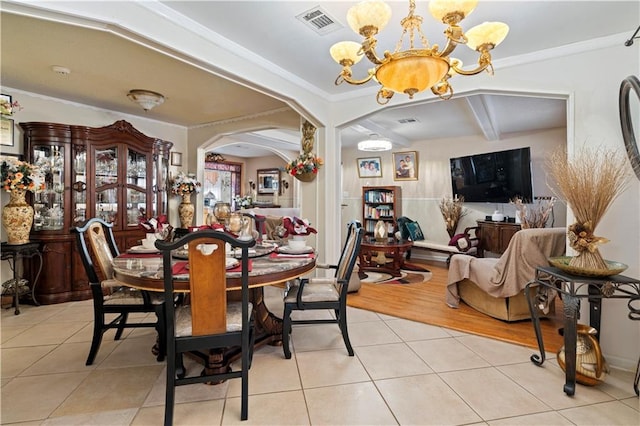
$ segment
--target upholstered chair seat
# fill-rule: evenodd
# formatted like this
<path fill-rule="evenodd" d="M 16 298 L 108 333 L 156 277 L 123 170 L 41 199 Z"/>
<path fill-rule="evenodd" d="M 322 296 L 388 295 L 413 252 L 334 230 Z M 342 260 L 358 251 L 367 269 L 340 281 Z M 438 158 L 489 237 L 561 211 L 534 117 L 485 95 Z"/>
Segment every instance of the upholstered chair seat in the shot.
<path fill-rule="evenodd" d="M 333 301 L 338 301 L 340 297 L 338 282 L 336 278 L 310 278 L 304 289 L 301 299 L 304 302 Z M 300 289 L 299 282 L 296 283 L 290 287 L 284 299 L 285 303 L 295 303 L 298 297 L 298 293 Z"/>
<path fill-rule="evenodd" d="M 192 336 L 192 324 L 191 307 L 188 305 L 176 307 L 175 313 L 175 331 L 176 337 L 187 337 Z M 242 302 L 231 302 L 227 304 L 226 323 L 226 332 L 237 332 L 242 330 Z M 253 305 L 249 301 L 248 305 L 249 311 L 249 315 L 251 315 L 253 310 Z"/>

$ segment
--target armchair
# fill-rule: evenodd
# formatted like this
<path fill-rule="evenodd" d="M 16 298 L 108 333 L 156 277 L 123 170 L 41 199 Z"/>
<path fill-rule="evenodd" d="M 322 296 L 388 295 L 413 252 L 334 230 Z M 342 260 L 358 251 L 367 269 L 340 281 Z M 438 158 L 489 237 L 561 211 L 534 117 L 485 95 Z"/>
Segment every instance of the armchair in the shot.
<path fill-rule="evenodd" d="M 164 321 L 163 302 L 162 298 L 145 291 L 140 291 L 121 285 L 113 279 L 112 259 L 120 254 L 112 232 L 113 225 L 98 218 L 93 218 L 86 221 L 82 226 L 71 229 L 75 235 L 79 254 L 88 278 L 93 298 L 94 322 L 92 342 L 86 365 L 92 365 L 100 347 L 103 335 L 108 329 L 117 329 L 114 340 L 119 340 L 125 328 L 151 327 L 156 328 L 160 336 L 157 360 L 162 361 L 165 355 L 164 341 L 162 337 Z M 154 312 L 157 318 L 157 322 L 128 322 L 128 313 L 139 313 Z M 118 314 L 113 320 L 107 321 L 107 315 Z M 97 263 L 97 269 L 89 250 L 90 246 Z M 99 278 L 98 269 L 104 280 Z"/>
<path fill-rule="evenodd" d="M 292 324 L 310 324 L 329 323 L 338 324 L 349 356 L 355 356 L 348 336 L 346 310 L 347 311 L 346 301 L 349 283 L 360 247 L 364 230 L 358 222 L 351 222 L 347 234 L 347 238 L 338 264 L 332 267 L 335 271 L 335 276 L 331 278 L 303 278 L 287 289 L 284 298 L 283 331 L 283 349 L 285 358 L 290 359 L 291 355 L 289 343 L 289 336 L 292 331 Z M 325 310 L 328 309 L 333 310 L 335 314 L 335 319 L 306 319 L 292 320 L 291 315 L 293 310 Z"/>
<path fill-rule="evenodd" d="M 466 255 L 457 255 L 452 258 L 449 269 L 446 296 L 446 304 L 453 308 L 457 308 L 460 300 L 477 310 L 493 317 L 508 321 L 513 321 L 531 318 L 524 292 L 525 285 L 534 278 L 536 266 L 548 266 L 548 258 L 562 255 L 565 251 L 566 228 L 538 228 L 520 230 L 512 238 L 506 250 L 500 258 L 476 258 Z M 541 315 L 548 314 L 553 308 L 553 295 L 548 300 L 548 310 Z"/>

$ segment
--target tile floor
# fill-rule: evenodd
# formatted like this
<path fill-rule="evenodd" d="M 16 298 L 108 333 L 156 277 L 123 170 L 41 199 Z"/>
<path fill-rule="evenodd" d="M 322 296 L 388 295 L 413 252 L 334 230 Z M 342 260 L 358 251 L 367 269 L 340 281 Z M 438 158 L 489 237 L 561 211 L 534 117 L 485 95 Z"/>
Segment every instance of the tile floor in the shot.
<path fill-rule="evenodd" d="M 348 357 L 336 325 L 311 325 L 294 327 L 292 338 L 294 358 L 285 360 L 280 347 L 263 347 L 256 351 L 250 375 L 249 420 L 241 424 L 346 425 L 357 424 L 446 425 L 480 424 L 497 425 L 640 425 L 640 404 L 632 389 L 633 373 L 613 370 L 604 384 L 594 387 L 578 386 L 575 397 L 568 397 L 563 392 L 564 375 L 551 354 L 541 369 L 528 360 L 534 350 L 459 332 L 356 309 L 349 309 L 349 329 L 356 356 Z M 141 329 L 128 332 L 123 340 L 113 341 L 113 333 L 107 334 L 93 367 L 84 366 L 91 335 L 92 314 L 91 301 L 36 307 L 24 305 L 21 316 L 14 316 L 11 309 L 3 309 L 1 320 L 1 423 L 33 425 L 157 425 L 162 423 L 164 395 L 164 363 L 157 363 L 149 350 L 156 339 L 152 331 Z M 177 388 L 175 425 L 239 424 L 239 379 L 215 386 L 197 384 Z M 281 312 L 280 289 L 267 287 L 267 301 L 274 312 Z"/>

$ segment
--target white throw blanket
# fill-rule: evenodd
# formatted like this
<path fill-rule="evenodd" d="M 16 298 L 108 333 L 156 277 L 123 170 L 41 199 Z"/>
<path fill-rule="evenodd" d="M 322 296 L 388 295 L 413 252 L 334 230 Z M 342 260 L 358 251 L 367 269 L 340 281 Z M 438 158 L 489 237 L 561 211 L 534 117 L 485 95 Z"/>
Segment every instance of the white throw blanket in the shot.
<path fill-rule="evenodd" d="M 449 268 L 446 301 L 447 305 L 454 308 L 458 307 L 460 298 L 458 292 L 457 283 L 465 279 L 471 280 L 479 287 L 493 297 L 511 297 L 522 291 L 528 282 L 534 278 L 536 266 L 548 266 L 548 258 L 562 255 L 565 251 L 566 228 L 536 228 L 519 230 L 512 238 L 507 248 L 500 258 L 477 258 L 465 255 L 456 255 L 452 257 Z"/>

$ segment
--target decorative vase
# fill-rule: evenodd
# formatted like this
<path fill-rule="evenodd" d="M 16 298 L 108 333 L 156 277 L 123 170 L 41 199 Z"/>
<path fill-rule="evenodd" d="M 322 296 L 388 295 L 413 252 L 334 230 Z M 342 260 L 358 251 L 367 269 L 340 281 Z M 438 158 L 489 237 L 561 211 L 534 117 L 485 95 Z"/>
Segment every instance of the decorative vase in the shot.
<path fill-rule="evenodd" d="M 229 202 L 217 202 L 214 207 L 213 213 L 219 223 L 226 225 L 228 225 L 228 221 L 231 213 L 231 208 Z"/>
<path fill-rule="evenodd" d="M 317 174 L 316 174 L 312 172 L 304 172 L 306 173 L 302 173 L 294 175 L 295 178 L 303 182 L 311 182 L 315 179 Z"/>
<path fill-rule="evenodd" d="M 193 204 L 191 203 L 190 199 L 191 194 L 182 194 L 182 203 L 178 206 L 178 210 L 182 229 L 183 228 L 188 228 L 192 225 L 194 214 L 195 209 Z"/>
<path fill-rule="evenodd" d="M 242 214 L 238 213 L 231 213 L 228 220 L 228 230 L 237 235 L 242 228 L 242 218 L 243 218 Z"/>
<path fill-rule="evenodd" d="M 6 231 L 8 244 L 24 244 L 29 242 L 29 235 L 33 221 L 34 215 L 33 207 L 26 203 L 24 190 L 14 190 L 10 192 L 10 202 L 3 208 L 2 223 Z"/>
<path fill-rule="evenodd" d="M 584 324 L 577 324 L 576 359 L 575 363 L 576 373 L 576 381 L 584 385 L 593 386 L 602 383 L 609 370 L 607 363 L 603 355 L 598 341 L 596 337 L 597 330 Z M 566 371 L 565 347 L 563 345 L 557 354 L 557 361 L 562 370 Z M 559 333 L 564 336 L 564 329 L 560 329 Z"/>

